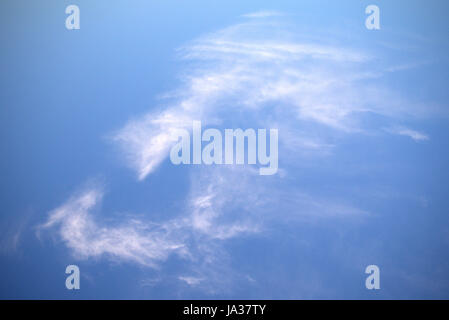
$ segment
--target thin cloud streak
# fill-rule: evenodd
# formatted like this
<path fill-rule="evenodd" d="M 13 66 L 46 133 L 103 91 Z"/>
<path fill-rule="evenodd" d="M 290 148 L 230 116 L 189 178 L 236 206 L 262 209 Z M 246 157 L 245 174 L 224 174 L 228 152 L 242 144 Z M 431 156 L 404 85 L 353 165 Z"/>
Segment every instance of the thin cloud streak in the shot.
<path fill-rule="evenodd" d="M 430 139 L 429 136 L 421 132 L 407 128 L 408 127 L 394 127 L 392 128 L 388 128 L 384 130 L 388 132 L 394 134 L 405 136 L 410 138 L 416 142 L 420 142 L 425 141 Z"/>
<path fill-rule="evenodd" d="M 263 18 L 274 17 L 282 16 L 286 15 L 282 13 L 277 11 L 270 11 L 266 10 L 264 11 L 260 11 L 252 13 L 242 15 L 242 17 L 249 18 Z"/>

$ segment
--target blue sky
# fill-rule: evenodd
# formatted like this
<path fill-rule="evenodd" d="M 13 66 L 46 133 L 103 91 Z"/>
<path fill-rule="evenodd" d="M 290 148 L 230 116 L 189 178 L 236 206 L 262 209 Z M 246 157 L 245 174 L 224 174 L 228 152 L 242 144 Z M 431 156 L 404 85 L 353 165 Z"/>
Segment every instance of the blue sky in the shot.
<path fill-rule="evenodd" d="M 0 96 L 0 264 L 0 298 L 98 299 L 424 299 L 449 297 L 449 169 L 448 40 L 447 1 L 225 1 L 159 1 L 113 1 L 6 1 L 0 4 L 1 77 Z M 279 132 L 279 172 L 272 176 L 258 176 L 256 166 L 172 165 L 168 156 L 170 142 L 166 137 L 174 125 L 183 125 L 199 119 L 206 128 L 277 128 Z M 81 269 L 81 290 L 70 291 L 65 288 L 65 268 L 74 263 Z M 365 267 L 375 263 L 381 270 L 381 290 L 365 289 Z M 81 30 L 65 29 L 65 8 L 70 4 L 80 6 Z M 365 29 L 365 7 L 370 4 L 379 5 L 381 30 Z"/>

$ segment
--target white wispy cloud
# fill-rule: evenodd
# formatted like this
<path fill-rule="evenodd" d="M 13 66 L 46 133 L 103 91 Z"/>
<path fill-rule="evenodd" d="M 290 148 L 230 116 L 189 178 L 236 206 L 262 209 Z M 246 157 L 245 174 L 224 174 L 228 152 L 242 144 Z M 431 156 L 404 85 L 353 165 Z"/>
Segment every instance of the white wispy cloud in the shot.
<path fill-rule="evenodd" d="M 275 177 L 269 182 L 260 177 L 257 172 L 250 167 L 230 166 L 225 166 L 218 168 L 209 168 L 194 172 L 188 200 L 190 203 L 188 223 L 194 230 L 215 239 L 226 239 L 241 235 L 263 232 L 268 227 L 263 222 L 268 223 L 282 219 L 289 221 L 298 218 L 302 220 L 336 218 L 361 217 L 369 215 L 367 211 L 354 206 L 349 203 L 310 195 L 297 188 L 288 187 L 283 180 Z"/>
<path fill-rule="evenodd" d="M 358 122 L 361 118 L 376 114 L 395 119 L 414 116 L 424 109 L 416 104 L 407 103 L 406 99 L 371 80 L 381 77 L 383 72 L 378 70 L 373 76 L 372 67 L 373 57 L 361 50 L 329 42 L 306 40 L 276 21 L 264 22 L 268 13 L 256 13 L 261 19 L 246 21 L 201 37 L 180 48 L 178 52 L 181 59 L 200 62 L 182 72 L 183 85 L 175 90 L 171 100 L 166 102 L 167 106 L 160 111 L 149 113 L 139 119 L 131 121 L 114 135 L 114 139 L 122 148 L 130 164 L 137 172 L 139 179 L 143 179 L 157 168 L 168 155 L 169 149 L 174 142 L 171 137 L 176 128 L 190 128 L 192 120 L 200 120 L 209 124 L 219 121 L 225 123 L 237 112 L 254 126 L 270 127 L 274 122 L 283 132 L 295 132 L 298 126 L 313 124 L 332 130 L 359 134 L 367 130 Z M 303 139 L 301 149 L 317 149 L 321 147 L 328 151 L 331 143 L 318 133 L 323 129 L 309 128 L 315 132 L 314 139 Z M 281 144 L 284 135 L 279 136 Z"/>
<path fill-rule="evenodd" d="M 92 187 L 85 190 L 79 194 L 72 197 L 60 206 L 50 212 L 47 221 L 38 228 L 40 230 L 57 227 L 60 236 L 67 246 L 73 250 L 74 255 L 80 258 L 107 256 L 121 260 L 131 261 L 150 266 L 155 267 L 157 262 L 165 260 L 171 252 L 184 250 L 184 244 L 170 234 L 171 228 L 170 224 L 164 225 L 149 224 L 133 219 L 117 226 L 106 226 L 95 221 L 92 211 L 100 204 L 103 194 L 101 189 Z"/>
<path fill-rule="evenodd" d="M 18 250 L 20 242 L 23 232 L 23 227 L 21 226 L 16 230 L 5 232 L 3 233 L 1 238 L 0 241 L 0 253 L 8 253 L 15 252 Z"/>
<path fill-rule="evenodd" d="M 417 142 L 429 140 L 429 136 L 421 132 L 407 128 L 408 127 L 394 127 L 390 128 L 387 128 L 384 130 L 390 133 L 409 137 L 410 138 Z"/>
<path fill-rule="evenodd" d="M 61 205 L 50 212 L 46 221 L 37 227 L 37 231 L 39 235 L 45 230 L 55 230 L 67 247 L 71 249 L 75 257 L 82 259 L 86 259 L 94 257 L 104 257 L 122 261 L 128 261 L 151 267 L 157 267 L 159 263 L 166 260 L 174 252 L 183 258 L 196 260 L 198 255 L 210 254 L 210 245 L 192 243 L 192 238 L 201 239 L 206 243 L 232 238 L 242 233 L 250 233 L 259 231 L 248 221 L 236 221 L 231 217 L 224 216 L 225 212 L 224 206 L 231 202 L 231 198 L 225 199 L 221 196 L 215 196 L 213 192 L 223 192 L 225 184 L 220 180 L 216 186 L 207 186 L 208 191 L 201 197 L 190 196 L 187 204 L 188 210 L 180 214 L 175 218 L 162 223 L 156 223 L 146 220 L 131 218 L 127 215 L 121 217 L 123 221 L 117 224 L 109 225 L 95 215 L 102 201 L 104 195 L 102 187 L 97 185 L 89 185 L 73 195 Z M 234 196 L 229 193 L 228 197 Z"/>
<path fill-rule="evenodd" d="M 182 108 L 173 110 L 169 109 L 158 114 L 149 114 L 141 119 L 131 121 L 122 129 L 114 135 L 113 140 L 120 145 L 130 163 L 131 166 L 137 170 L 139 180 L 143 179 L 150 173 L 155 170 L 169 153 L 169 149 L 175 140 L 175 136 L 176 130 L 182 128 L 190 126 L 193 120 L 192 115 L 188 115 Z"/>
<path fill-rule="evenodd" d="M 238 235 L 256 233 L 260 230 L 260 226 L 251 211 L 259 207 L 263 201 L 260 188 L 255 187 L 252 182 L 251 177 L 257 175 L 257 173 L 237 166 L 227 167 L 208 170 L 201 170 L 197 173 L 194 173 L 195 177 L 192 182 L 188 199 L 190 212 L 188 222 L 194 230 L 214 239 L 225 239 L 232 238 Z"/>
<path fill-rule="evenodd" d="M 259 11 L 242 15 L 242 17 L 249 18 L 262 18 L 275 17 L 282 16 L 284 15 L 282 12 L 266 10 L 262 10 L 264 11 Z"/>
<path fill-rule="evenodd" d="M 195 286 L 199 284 L 204 279 L 190 276 L 179 276 L 178 279 L 185 282 L 186 283 L 191 286 Z"/>

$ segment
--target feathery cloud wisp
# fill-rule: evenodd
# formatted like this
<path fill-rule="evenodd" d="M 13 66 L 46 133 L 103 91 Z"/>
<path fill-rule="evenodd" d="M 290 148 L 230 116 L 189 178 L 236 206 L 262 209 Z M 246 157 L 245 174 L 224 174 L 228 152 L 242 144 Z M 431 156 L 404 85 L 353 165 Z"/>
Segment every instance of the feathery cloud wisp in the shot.
<path fill-rule="evenodd" d="M 243 119 L 249 119 L 253 126 L 269 127 L 274 122 L 284 134 L 279 137 L 281 144 L 284 137 L 291 137 L 298 134 L 297 127 L 308 126 L 307 134 L 320 143 L 303 143 L 299 151 L 305 150 L 326 151 L 332 143 L 325 141 L 321 133 L 323 129 L 340 131 L 346 133 L 363 133 L 366 129 L 360 123 L 360 119 L 375 114 L 392 119 L 398 119 L 415 114 L 419 106 L 410 107 L 400 95 L 380 86 L 373 80 L 372 67 L 372 56 L 360 50 L 329 42 L 305 40 L 275 20 L 266 21 L 267 14 L 259 13 L 260 19 L 246 21 L 198 38 L 178 50 L 180 57 L 185 60 L 199 62 L 184 72 L 183 85 L 176 90 L 164 111 L 150 112 L 140 119 L 128 122 L 115 136 L 114 140 L 121 146 L 129 161 L 130 166 L 136 170 L 140 181 L 155 170 L 168 155 L 170 147 L 176 142 L 171 137 L 176 128 L 190 128 L 192 120 L 200 120 L 204 123 L 230 123 L 232 112 L 241 114 Z M 408 132 L 409 136 L 419 139 L 424 137 Z M 302 141 L 313 141 L 306 135 Z M 374 78 L 383 76 L 380 70 Z"/>
<path fill-rule="evenodd" d="M 59 207 L 50 212 L 47 222 L 40 226 L 40 230 L 58 226 L 59 234 L 68 247 L 72 249 L 75 255 L 81 258 L 86 258 L 105 255 L 154 267 L 157 261 L 164 261 L 171 252 L 184 249 L 184 245 L 170 234 L 170 225 L 151 225 L 138 220 L 132 220 L 115 227 L 99 226 L 94 219 L 91 212 L 102 200 L 103 194 L 99 188 L 90 188 L 78 195 L 71 198 Z"/>

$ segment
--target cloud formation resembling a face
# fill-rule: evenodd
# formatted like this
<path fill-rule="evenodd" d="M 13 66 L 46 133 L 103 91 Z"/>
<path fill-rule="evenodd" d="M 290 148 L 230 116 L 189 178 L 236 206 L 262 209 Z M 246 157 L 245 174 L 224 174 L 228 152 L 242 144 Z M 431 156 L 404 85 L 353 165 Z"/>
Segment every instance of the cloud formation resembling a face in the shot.
<path fill-rule="evenodd" d="M 417 141 L 429 139 L 426 135 L 410 129 L 384 130 L 385 124 L 368 128 L 364 127 L 364 119 L 373 115 L 381 116 L 387 123 L 401 123 L 417 113 L 416 106 L 399 95 L 378 85 L 375 80 L 382 76 L 382 70 L 372 71 L 373 57 L 359 49 L 297 35 L 294 26 L 280 22 L 280 13 L 261 12 L 244 16 L 242 22 L 199 38 L 180 48 L 177 52 L 188 66 L 180 75 L 184 85 L 174 89 L 164 105 L 128 122 L 114 134 L 113 139 L 140 180 L 148 179 L 168 156 L 174 142 L 173 134 L 178 128 L 190 129 L 194 120 L 219 127 L 279 128 L 279 142 L 288 153 L 283 159 L 280 174 L 274 177 L 259 177 L 252 166 L 199 167 L 190 171 L 191 183 L 187 195 L 179 195 L 186 207 L 177 217 L 161 224 L 135 219 L 112 226 L 105 226 L 94 218 L 93 210 L 101 201 L 103 194 L 101 188 L 88 188 L 50 212 L 47 222 L 41 228 L 58 228 L 60 237 L 77 257 L 107 256 L 154 267 L 173 254 L 178 254 L 195 265 L 195 274 L 188 276 L 184 273 L 177 278 L 189 285 L 201 285 L 219 256 L 215 251 L 223 241 L 244 235 L 261 233 L 272 222 L 291 221 L 299 216 L 322 219 L 340 217 L 364 217 L 370 214 L 347 201 L 330 200 L 290 187 L 287 178 L 298 161 L 314 161 L 315 157 L 331 156 L 334 148 L 338 148 L 338 140 L 329 138 L 336 135 L 341 139 L 374 131 L 408 136 Z"/>

